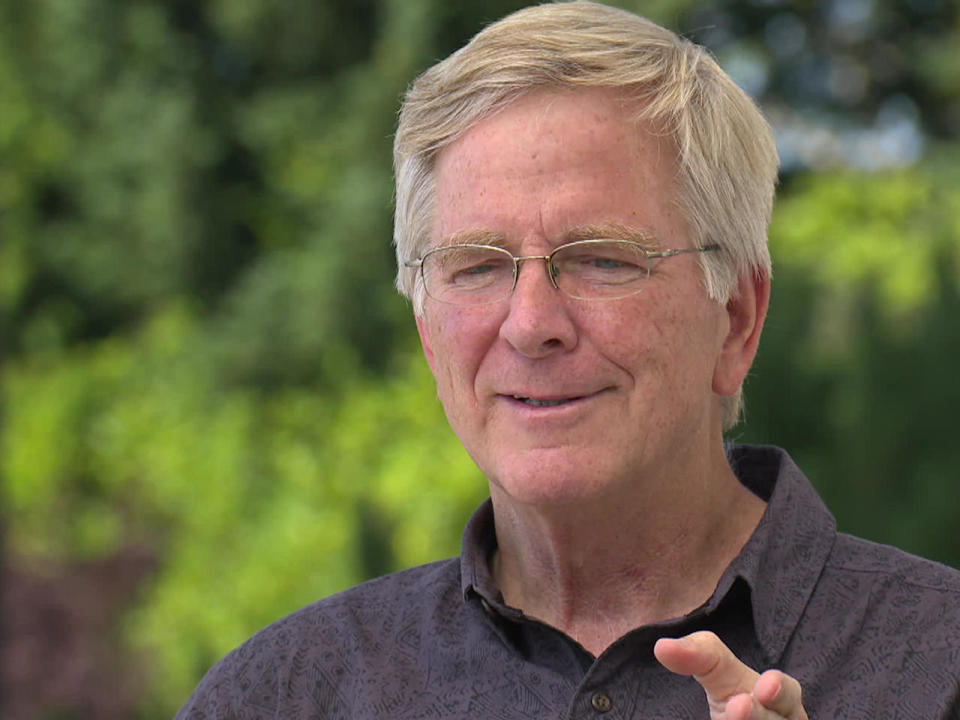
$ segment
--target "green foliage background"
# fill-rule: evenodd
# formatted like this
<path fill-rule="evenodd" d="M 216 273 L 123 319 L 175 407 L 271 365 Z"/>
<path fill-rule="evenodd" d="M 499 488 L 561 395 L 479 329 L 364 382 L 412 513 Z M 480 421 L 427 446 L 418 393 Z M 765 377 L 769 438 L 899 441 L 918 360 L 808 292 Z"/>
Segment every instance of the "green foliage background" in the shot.
<path fill-rule="evenodd" d="M 142 718 L 170 717 L 211 663 L 258 628 L 297 607 L 374 575 L 455 553 L 465 518 L 485 493 L 483 480 L 447 427 L 416 343 L 409 307 L 392 292 L 390 141 L 399 97 L 412 76 L 459 45 L 484 23 L 523 4 L 504 0 L 462 8 L 438 0 L 188 1 L 33 0 L 0 2 L 0 485 L 5 553 L 36 562 L 103 557 L 133 543 L 156 548 L 162 562 L 123 622 L 131 655 L 149 658 L 150 685 L 138 711 Z M 758 362 L 748 384 L 748 421 L 731 435 L 736 440 L 778 443 L 790 449 L 837 514 L 842 528 L 960 566 L 956 533 L 960 446 L 956 441 L 960 339 L 960 158 L 960 74 L 949 49 L 960 37 L 955 4 L 929 3 L 904 37 L 897 3 L 876 3 L 871 31 L 877 42 L 895 42 L 904 58 L 899 79 L 870 81 L 867 94 L 852 106 L 793 87 L 785 60 L 766 50 L 771 79 L 760 100 L 794 104 L 826 118 L 865 118 L 889 94 L 907 93 L 917 101 L 928 151 L 908 167 L 870 173 L 841 167 L 786 174 L 772 232 L 776 273 L 772 308 Z M 620 2 L 677 28 L 728 28 L 717 55 L 757 54 L 770 12 L 789 12 L 813 29 L 834 21 L 801 3 L 715 4 Z M 840 40 L 813 48 L 818 58 L 867 55 L 867 40 Z"/>

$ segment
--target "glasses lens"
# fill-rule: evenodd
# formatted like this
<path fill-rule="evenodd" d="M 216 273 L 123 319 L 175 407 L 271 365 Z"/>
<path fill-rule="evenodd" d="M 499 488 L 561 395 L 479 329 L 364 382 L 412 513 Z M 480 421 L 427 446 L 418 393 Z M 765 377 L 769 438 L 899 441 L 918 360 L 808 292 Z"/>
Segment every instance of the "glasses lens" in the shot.
<path fill-rule="evenodd" d="M 644 282 L 649 276 L 650 261 L 641 246 L 633 242 L 612 240 L 589 240 L 569 244 L 558 249 L 553 256 L 553 262 L 557 286 L 572 297 L 583 299 L 610 299 L 628 296 L 640 291 Z"/>
<path fill-rule="evenodd" d="M 513 287 L 515 266 L 510 252 L 493 247 L 472 245 L 460 245 L 435 249 L 423 258 L 423 276 L 427 293 L 436 300 L 456 305 L 473 305 L 494 302 L 508 296 Z"/>

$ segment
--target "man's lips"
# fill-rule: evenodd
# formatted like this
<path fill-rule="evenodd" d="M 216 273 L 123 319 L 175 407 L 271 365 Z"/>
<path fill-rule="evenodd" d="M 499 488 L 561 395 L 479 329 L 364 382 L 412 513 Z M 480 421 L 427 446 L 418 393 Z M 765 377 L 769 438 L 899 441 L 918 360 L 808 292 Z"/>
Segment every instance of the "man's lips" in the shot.
<path fill-rule="evenodd" d="M 513 400 L 535 407 L 553 407 L 568 403 L 578 399 L 583 396 L 554 399 L 542 399 L 527 397 L 513 395 L 511 396 Z"/>
<path fill-rule="evenodd" d="M 596 391 L 576 392 L 559 394 L 555 393 L 533 393 L 513 392 L 501 394 L 501 396 L 513 402 L 520 403 L 529 407 L 544 408 L 556 407 L 573 403 L 591 398 L 601 393 L 604 389 Z"/>

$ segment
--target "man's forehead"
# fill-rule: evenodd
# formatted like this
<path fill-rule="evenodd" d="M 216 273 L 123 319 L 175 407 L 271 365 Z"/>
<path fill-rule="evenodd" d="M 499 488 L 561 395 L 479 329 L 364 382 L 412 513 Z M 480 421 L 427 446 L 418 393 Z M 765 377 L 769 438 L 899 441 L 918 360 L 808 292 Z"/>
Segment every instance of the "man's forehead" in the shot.
<path fill-rule="evenodd" d="M 645 103 L 624 89 L 604 87 L 583 87 L 579 88 L 534 88 L 506 102 L 473 121 L 464 131 L 438 150 L 433 160 L 435 170 L 439 176 L 450 170 L 457 172 L 475 172 L 488 166 L 495 160 L 510 164 L 521 160 L 519 156 L 495 157 L 488 152 L 472 154 L 462 152 L 462 148 L 481 146 L 493 148 L 506 144 L 525 144 L 531 154 L 538 154 L 552 147 L 567 148 L 572 134 L 584 134 L 593 138 L 592 152 L 599 152 L 617 138 L 610 132 L 615 129 L 620 136 L 656 151 L 650 154 L 662 162 L 677 163 L 676 140 L 663 122 L 645 116 Z M 572 108 L 577 108 L 580 116 L 576 124 L 564 125 L 557 121 Z M 502 122 L 506 118 L 523 118 L 517 123 Z"/>
<path fill-rule="evenodd" d="M 428 243 L 430 247 L 464 243 L 502 246 L 517 254 L 542 254 L 547 248 L 578 240 L 610 238 L 634 241 L 652 249 L 678 242 L 670 217 L 674 199 L 676 165 L 669 138 L 637 125 L 636 119 L 626 114 L 621 94 L 609 88 L 590 88 L 573 91 L 538 92 L 526 95 L 479 122 L 440 152 L 436 160 L 433 214 Z M 535 244 L 536 250 L 520 249 Z"/>

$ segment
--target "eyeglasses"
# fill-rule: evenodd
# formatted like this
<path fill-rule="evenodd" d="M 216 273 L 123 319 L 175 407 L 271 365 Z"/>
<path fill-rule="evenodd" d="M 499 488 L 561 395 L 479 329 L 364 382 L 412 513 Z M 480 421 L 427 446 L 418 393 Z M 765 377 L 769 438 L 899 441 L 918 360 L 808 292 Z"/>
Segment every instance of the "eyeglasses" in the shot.
<path fill-rule="evenodd" d="M 640 292 L 654 267 L 660 260 L 678 255 L 719 250 L 719 245 L 710 245 L 700 248 L 671 249 L 651 251 L 633 241 L 609 239 L 589 239 L 563 244 L 544 256 L 515 256 L 507 250 L 499 247 L 475 244 L 462 244 L 433 248 L 420 258 L 404 261 L 406 267 L 419 268 L 426 292 L 431 298 L 444 303 L 462 306 L 482 305 L 497 302 L 508 297 L 515 288 L 521 263 L 530 260 L 545 260 L 547 275 L 553 287 L 576 299 L 589 300 L 610 300 L 624 298 Z"/>

